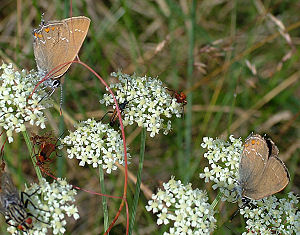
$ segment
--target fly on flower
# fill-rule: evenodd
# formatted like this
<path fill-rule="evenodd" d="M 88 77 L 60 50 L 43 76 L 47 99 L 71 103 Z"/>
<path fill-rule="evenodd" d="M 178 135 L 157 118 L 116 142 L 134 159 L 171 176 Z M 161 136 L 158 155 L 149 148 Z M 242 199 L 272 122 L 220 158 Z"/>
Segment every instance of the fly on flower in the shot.
<path fill-rule="evenodd" d="M 32 226 L 32 217 L 41 222 L 45 223 L 27 210 L 29 203 L 34 209 L 38 210 L 43 210 L 36 207 L 29 198 L 38 191 L 38 189 L 34 192 L 32 194 L 28 194 L 24 192 L 21 192 L 20 197 L 18 191 L 16 187 L 15 187 L 9 174 L 5 172 L 3 172 L 0 179 L 1 188 L 0 195 L 0 211 L 6 218 L 6 223 L 11 226 L 15 227 L 19 230 L 24 231 L 28 231 Z M 27 199 L 24 198 L 26 195 Z"/>

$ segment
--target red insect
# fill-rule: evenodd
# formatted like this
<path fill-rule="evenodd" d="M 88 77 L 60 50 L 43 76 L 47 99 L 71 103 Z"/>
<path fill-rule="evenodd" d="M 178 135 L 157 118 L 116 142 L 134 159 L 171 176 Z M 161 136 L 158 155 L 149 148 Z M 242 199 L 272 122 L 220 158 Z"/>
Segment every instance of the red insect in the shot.
<path fill-rule="evenodd" d="M 36 153 L 35 155 L 36 159 L 36 164 L 41 167 L 41 166 L 47 164 L 45 163 L 50 163 L 54 161 L 54 159 L 55 158 L 51 157 L 52 153 L 55 153 L 55 156 L 58 156 L 57 152 L 58 148 L 57 143 L 60 139 L 60 138 L 57 139 L 50 134 L 46 134 L 42 136 L 36 135 L 38 134 L 33 134 L 31 138 L 31 140 L 35 146 L 36 145 L 39 146 L 37 155 Z"/>
<path fill-rule="evenodd" d="M 173 97 L 176 99 L 177 103 L 183 103 L 181 104 L 185 105 L 187 104 L 186 95 L 182 92 L 180 92 L 180 93 L 174 90 L 167 88 L 166 88 L 167 90 L 172 92 L 173 93 Z"/>
<path fill-rule="evenodd" d="M 178 103 L 183 103 L 181 104 L 185 105 L 187 104 L 186 95 L 182 92 L 178 93 L 176 92 L 175 91 L 174 96 L 176 99 Z"/>

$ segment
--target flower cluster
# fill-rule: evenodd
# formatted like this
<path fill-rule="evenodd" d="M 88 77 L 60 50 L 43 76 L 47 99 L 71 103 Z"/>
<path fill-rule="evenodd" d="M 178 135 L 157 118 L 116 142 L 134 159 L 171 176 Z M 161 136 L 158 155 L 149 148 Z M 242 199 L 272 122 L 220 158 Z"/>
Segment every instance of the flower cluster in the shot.
<path fill-rule="evenodd" d="M 248 232 L 244 232 L 243 234 L 274 234 L 272 233 L 281 234 L 300 234 L 300 212 L 298 206 L 299 201 L 295 195 L 291 192 L 289 192 L 287 200 L 286 198 L 278 199 L 274 196 L 272 196 L 256 201 L 251 199 L 251 203 L 244 207 L 240 209 L 240 213 L 243 215 L 246 220 L 246 228 Z"/>
<path fill-rule="evenodd" d="M 74 156 L 81 161 L 78 165 L 83 166 L 86 164 L 90 164 L 95 168 L 99 166 L 99 165 L 109 173 L 113 170 L 117 170 L 116 161 L 120 164 L 124 164 L 124 150 L 122 138 L 118 132 L 111 128 L 108 124 L 104 124 L 96 121 L 92 119 L 88 119 L 88 120 L 81 122 L 76 125 L 76 131 L 72 132 L 67 136 L 63 139 L 61 143 L 67 145 L 67 150 L 68 156 L 71 160 Z M 130 155 L 127 154 L 129 159 Z"/>
<path fill-rule="evenodd" d="M 215 183 L 212 187 L 215 191 L 218 187 L 223 194 L 222 200 L 226 200 L 230 202 L 236 201 L 237 196 L 237 192 L 235 189 L 237 185 L 237 180 L 239 177 L 239 171 L 238 173 L 240 156 L 243 147 L 241 139 L 236 139 L 232 136 L 229 137 L 230 142 L 226 142 L 220 139 L 215 140 L 208 137 L 204 137 L 201 146 L 209 150 L 204 154 L 205 159 L 207 157 L 210 167 L 204 167 L 204 173 L 200 173 L 200 178 L 205 178 L 205 182 L 211 181 Z"/>
<path fill-rule="evenodd" d="M 39 103 L 43 96 L 35 92 L 30 99 L 28 99 L 39 79 L 39 78 L 35 72 L 28 73 L 24 70 L 20 72 L 16 71 L 11 64 L 3 64 L 0 68 L 2 71 L 0 78 L 1 82 L 0 97 L 0 126 L 6 130 L 7 137 L 9 142 L 13 142 L 13 136 L 12 138 L 13 131 L 18 132 L 26 130 L 25 123 L 28 122 L 32 125 L 40 126 L 41 128 L 45 128 L 45 118 L 41 110 L 45 108 L 42 103 Z M 39 92 L 40 93 L 44 92 L 41 89 Z"/>
<path fill-rule="evenodd" d="M 170 118 L 174 115 L 177 117 L 181 117 L 183 110 L 183 104 L 176 101 L 167 91 L 160 80 L 154 78 L 143 76 L 145 77 L 139 77 L 135 75 L 130 76 L 119 72 L 117 73 L 112 73 L 111 76 L 119 78 L 119 83 L 112 84 L 110 87 L 114 92 L 119 105 L 123 104 L 127 104 L 125 108 L 122 112 L 123 124 L 125 125 L 132 125 L 135 121 L 138 126 L 146 128 L 150 133 L 150 137 L 154 137 L 161 129 L 165 135 L 171 130 L 171 122 Z M 111 94 L 105 94 L 100 103 L 110 106 L 112 105 L 115 108 L 114 100 Z"/>
<path fill-rule="evenodd" d="M 27 231 L 24 231 L 23 234 L 48 234 L 48 230 L 51 229 L 53 234 L 63 234 L 66 230 L 65 228 L 66 222 L 65 218 L 67 214 L 68 217 L 74 216 L 73 217 L 76 221 L 79 217 L 77 207 L 73 205 L 74 199 L 76 192 L 66 181 L 62 179 L 58 179 L 52 183 L 48 183 L 44 178 L 40 183 L 40 185 L 36 184 L 32 184 L 30 187 L 25 189 L 25 191 L 28 195 L 32 195 L 29 198 L 31 202 L 35 205 L 36 209 L 28 202 L 28 211 L 40 220 L 33 219 L 33 227 Z M 12 234 L 19 234 L 22 232 L 13 226 L 9 226 L 6 230 Z"/>
<path fill-rule="evenodd" d="M 175 181 L 174 176 L 168 182 L 163 184 L 164 190 L 160 190 L 155 194 L 152 195 L 152 200 L 149 201 L 146 207 L 147 211 L 153 211 L 153 213 L 159 213 L 158 216 L 157 224 L 167 224 L 171 221 L 173 221 L 174 225 L 169 231 L 164 233 L 165 235 L 170 234 L 210 234 L 214 230 L 216 221 L 214 217 L 214 210 L 208 202 L 208 198 L 205 192 L 198 189 L 193 190 L 190 184 L 184 185 L 179 181 Z"/>

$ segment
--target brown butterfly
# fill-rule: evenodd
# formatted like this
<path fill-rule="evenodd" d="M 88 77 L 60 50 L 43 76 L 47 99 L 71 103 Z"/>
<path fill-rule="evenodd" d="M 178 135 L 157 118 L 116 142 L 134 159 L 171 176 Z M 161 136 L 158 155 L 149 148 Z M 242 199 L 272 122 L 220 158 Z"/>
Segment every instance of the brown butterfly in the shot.
<path fill-rule="evenodd" d="M 251 199 L 258 200 L 263 198 L 274 194 L 282 190 L 286 187 L 290 180 L 289 172 L 284 164 L 278 157 L 279 151 L 275 144 L 272 140 L 268 138 L 264 138 L 258 134 L 254 134 L 249 136 L 245 141 L 244 148 L 241 156 L 239 168 L 239 185 L 238 189 L 240 196 Z"/>
<path fill-rule="evenodd" d="M 34 42 L 33 44 L 34 54 L 40 76 L 44 76 L 51 71 L 55 69 L 50 78 L 45 81 L 44 84 L 52 89 L 51 95 L 60 84 L 60 79 L 69 68 L 71 64 L 60 67 L 63 64 L 74 60 L 78 53 L 88 32 L 90 23 L 90 19 L 84 16 L 79 16 L 60 20 L 62 21 L 52 21 L 46 22 L 42 20 L 39 28 L 33 30 Z"/>

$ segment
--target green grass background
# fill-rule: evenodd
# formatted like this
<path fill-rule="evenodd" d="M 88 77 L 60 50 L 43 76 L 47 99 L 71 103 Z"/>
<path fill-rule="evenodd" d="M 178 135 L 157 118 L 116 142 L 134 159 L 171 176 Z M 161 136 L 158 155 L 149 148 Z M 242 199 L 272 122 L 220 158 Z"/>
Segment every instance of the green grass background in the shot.
<path fill-rule="evenodd" d="M 285 1 L 281 0 L 271 1 L 250 0 L 242 1 L 221 1 L 147 0 L 81 1 L 72 1 L 73 16 L 84 15 L 91 18 L 90 30 L 79 54 L 81 60 L 91 66 L 109 83 L 114 81 L 108 76 L 111 72 L 120 69 L 126 73 L 158 77 L 171 89 L 183 91 L 188 95 L 184 118 L 173 120 L 173 131 L 167 136 L 159 135 L 154 138 L 147 137 L 144 167 L 142 175 L 142 182 L 147 188 L 142 188 L 135 224 L 134 234 L 162 234 L 165 228 L 156 226 L 156 217 L 146 211 L 145 206 L 150 195 L 173 175 L 185 182 L 192 182 L 194 188 L 208 189 L 211 202 L 217 194 L 199 178 L 199 174 L 207 164 L 200 144 L 204 136 L 217 137 L 227 139 L 228 135 L 245 138 L 252 132 L 269 135 L 277 145 L 280 151 L 280 158 L 284 160 L 291 175 L 291 181 L 284 192 L 293 191 L 299 194 L 299 161 L 300 69 L 299 57 L 300 29 L 299 0 Z M 69 16 L 70 1 L 14 1 L 2 0 L 0 6 L 0 59 L 7 63 L 12 61 L 18 68 L 31 70 L 36 68 L 32 47 L 32 30 L 38 26 L 43 12 L 46 20 L 62 19 Z M 47 111 L 48 125 L 46 130 L 52 130 L 57 136 L 67 128 L 73 130 L 73 122 L 93 117 L 99 120 L 108 109 L 98 102 L 105 91 L 103 85 L 91 74 L 79 64 L 73 64 L 64 79 L 64 93 L 63 116 L 59 116 L 58 106 Z M 78 191 L 77 203 L 81 217 L 78 221 L 69 220 L 67 234 L 100 234 L 103 230 L 103 215 L 101 198 Z M 5 145 L 5 154 L 9 170 L 12 174 L 16 184 L 22 189 L 25 182 L 29 183 L 37 180 L 23 136 L 15 134 L 15 142 Z M 62 156 L 53 167 L 57 175 L 64 176 L 72 183 L 87 189 L 100 190 L 97 170 L 88 167 L 80 168 L 75 160 L 68 160 Z M 214 234 L 238 234 L 243 231 L 244 221 L 238 216 L 229 224 L 228 219 L 237 207 L 224 203 L 219 203 L 218 226 Z M 137 174 L 140 134 L 141 130 L 136 127 L 126 127 L 127 139 L 133 157 L 129 169 L 134 178 Z M 121 196 L 123 191 L 124 174 L 119 170 L 110 175 L 105 176 L 107 194 Z M 126 215 L 124 209 L 111 234 L 123 234 L 125 230 Z M 110 222 L 117 211 L 120 201 L 115 199 L 108 199 Z M 131 204 L 135 188 L 134 183 L 129 180 L 128 201 Z M 6 224 L 1 216 L 1 234 L 5 234 Z M 256 73 L 245 64 L 247 59 L 256 69 Z M 59 104 L 60 90 L 52 96 Z M 287 31 L 279 34 L 280 24 L 284 25 Z M 30 131 L 42 133 L 44 132 L 31 127 Z"/>

